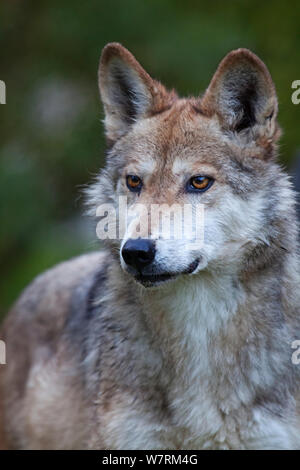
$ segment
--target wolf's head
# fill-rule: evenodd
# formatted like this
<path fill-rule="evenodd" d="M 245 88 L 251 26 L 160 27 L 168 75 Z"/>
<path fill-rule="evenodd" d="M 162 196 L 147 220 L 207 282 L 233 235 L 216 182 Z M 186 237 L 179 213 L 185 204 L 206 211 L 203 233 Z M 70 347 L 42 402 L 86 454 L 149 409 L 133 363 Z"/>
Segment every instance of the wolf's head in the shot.
<path fill-rule="evenodd" d="M 109 244 L 120 257 L 122 268 L 147 287 L 184 275 L 195 275 L 203 270 L 216 269 L 241 270 L 261 261 L 272 244 L 282 245 L 281 232 L 291 205 L 291 192 L 288 179 L 275 162 L 277 140 L 280 133 L 277 123 L 277 101 L 275 88 L 268 70 L 261 60 L 249 50 L 239 49 L 231 52 L 223 59 L 203 97 L 180 99 L 174 91 L 168 92 L 164 86 L 149 76 L 128 50 L 119 44 L 113 43 L 104 47 L 99 68 L 99 86 L 105 112 L 105 124 L 108 147 L 107 165 L 89 192 L 92 207 L 110 204 L 115 208 L 115 214 L 108 225 L 118 223 L 126 207 L 136 215 L 134 224 L 127 222 L 120 237 L 113 227 L 114 238 Z M 193 240 L 197 218 L 201 218 L 204 240 Z M 171 208 L 167 224 L 163 227 L 164 215 L 158 215 L 162 206 Z M 120 210 L 120 198 L 127 203 Z M 174 230 L 170 237 L 170 227 Z"/>

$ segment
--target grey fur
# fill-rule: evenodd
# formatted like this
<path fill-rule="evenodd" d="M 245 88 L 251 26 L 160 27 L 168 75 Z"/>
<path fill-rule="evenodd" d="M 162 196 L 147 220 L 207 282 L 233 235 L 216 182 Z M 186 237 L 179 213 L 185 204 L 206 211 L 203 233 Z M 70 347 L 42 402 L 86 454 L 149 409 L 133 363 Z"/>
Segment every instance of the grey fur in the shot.
<path fill-rule="evenodd" d="M 196 201 L 195 196 L 187 195 L 182 188 L 183 176 L 208 165 L 216 174 L 214 186 L 200 198 L 207 208 L 206 245 L 200 255 L 207 263 L 193 275 L 181 274 L 174 281 L 149 289 L 139 285 L 120 262 L 119 252 L 123 240 L 108 241 L 104 252 L 84 256 L 59 265 L 36 279 L 23 293 L 6 320 L 0 335 L 7 342 L 7 365 L 0 368 L 0 392 L 2 399 L 0 434 L 2 445 L 9 448 L 174 449 L 300 449 L 299 394 L 300 367 L 292 363 L 292 341 L 300 338 L 299 303 L 299 264 L 298 233 L 294 193 L 288 178 L 275 160 L 278 134 L 275 91 L 265 68 L 256 56 L 245 50 L 235 51 L 225 58 L 202 100 L 172 100 L 164 89 L 143 72 L 130 53 L 115 43 L 105 49 L 101 67 L 102 95 L 106 104 L 108 138 L 111 145 L 106 167 L 88 191 L 89 212 L 94 216 L 97 205 L 106 201 L 116 205 L 118 195 L 127 194 L 124 182 L 124 173 L 130 165 L 144 172 L 151 166 L 150 175 L 145 174 L 145 181 L 155 181 L 139 196 L 129 195 L 131 205 L 138 200 L 146 204 L 163 200 Z M 141 79 L 154 109 L 136 122 L 127 123 L 126 133 L 111 108 L 109 97 L 116 97 L 115 89 L 110 89 L 106 74 L 110 58 L 115 56 L 132 70 L 136 87 Z M 193 255 L 185 246 L 156 240 L 166 269 L 184 272 Z M 243 120 L 237 87 L 246 83 L 250 63 L 252 85 L 259 86 L 259 92 L 253 93 L 255 116 Z M 240 128 L 233 130 L 224 125 L 224 102 L 230 107 L 231 123 L 240 123 Z M 233 89 L 227 73 L 239 63 Z M 272 105 L 274 115 L 261 116 Z M 227 90 L 220 103 L 219 91 Z"/>

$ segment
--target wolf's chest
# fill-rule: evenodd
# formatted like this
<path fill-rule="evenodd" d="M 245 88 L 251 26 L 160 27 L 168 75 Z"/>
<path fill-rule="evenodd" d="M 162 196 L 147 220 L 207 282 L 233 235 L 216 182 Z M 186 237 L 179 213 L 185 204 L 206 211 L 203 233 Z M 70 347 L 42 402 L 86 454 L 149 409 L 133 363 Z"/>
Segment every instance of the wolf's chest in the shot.
<path fill-rule="evenodd" d="M 230 449 L 300 449 L 300 444 L 299 434 L 295 424 L 269 415 L 262 410 L 253 407 L 246 410 L 242 409 L 233 411 L 227 414 L 223 413 L 217 405 L 206 395 L 200 392 L 197 400 L 187 397 L 175 402 L 174 418 L 176 425 L 170 429 L 166 436 L 172 448 L 189 449 L 225 450 Z"/>

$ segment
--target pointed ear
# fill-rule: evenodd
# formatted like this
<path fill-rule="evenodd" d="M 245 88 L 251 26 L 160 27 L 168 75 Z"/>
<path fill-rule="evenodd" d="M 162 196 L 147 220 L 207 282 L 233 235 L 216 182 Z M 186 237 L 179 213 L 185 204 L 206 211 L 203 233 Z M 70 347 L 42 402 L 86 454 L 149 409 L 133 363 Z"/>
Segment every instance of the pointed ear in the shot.
<path fill-rule="evenodd" d="M 99 86 L 101 98 L 104 106 L 105 116 L 105 127 L 108 140 L 112 143 L 120 137 L 128 132 L 131 125 L 138 120 L 152 115 L 170 107 L 176 98 L 175 92 L 169 92 L 158 82 L 152 79 L 129 51 L 120 44 L 116 43 L 109 43 L 104 48 L 102 54 L 99 67 Z"/>
<path fill-rule="evenodd" d="M 257 56 L 247 49 L 239 49 L 229 53 L 221 62 L 201 102 L 201 107 L 210 115 L 217 114 L 221 125 L 225 130 L 234 131 L 238 133 L 248 130 L 252 132 L 244 132 L 243 135 L 248 135 L 255 139 L 270 143 L 276 141 L 279 136 L 279 130 L 276 121 L 278 105 L 275 87 L 269 72 L 265 65 Z"/>

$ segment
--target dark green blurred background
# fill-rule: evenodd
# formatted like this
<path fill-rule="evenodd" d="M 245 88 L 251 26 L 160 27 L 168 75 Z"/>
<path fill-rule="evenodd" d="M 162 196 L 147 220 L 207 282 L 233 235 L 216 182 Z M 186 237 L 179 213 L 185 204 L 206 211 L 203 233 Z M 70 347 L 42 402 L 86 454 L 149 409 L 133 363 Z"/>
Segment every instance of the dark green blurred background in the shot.
<path fill-rule="evenodd" d="M 280 122 L 284 130 L 281 149 L 281 160 L 291 169 L 299 144 L 300 107 L 291 103 L 291 82 L 300 78 L 300 1 L 214 1 L 112 0 L 108 2 L 97 0 L 82 1 L 70 0 L 0 0 L 0 79 L 7 83 L 7 105 L 0 105 L 0 199 L 1 203 L 0 270 L 0 312 L 4 312 L 25 285 L 39 272 L 59 261 L 96 247 L 95 236 L 87 219 L 81 216 L 80 186 L 88 181 L 103 163 L 104 143 L 101 120 L 102 112 L 98 97 L 97 70 L 101 49 L 108 41 L 119 41 L 131 50 L 151 74 L 164 82 L 170 88 L 175 86 L 180 94 L 197 94 L 204 91 L 218 63 L 229 50 L 239 47 L 248 47 L 258 54 L 268 65 L 278 90 L 280 106 Z"/>

